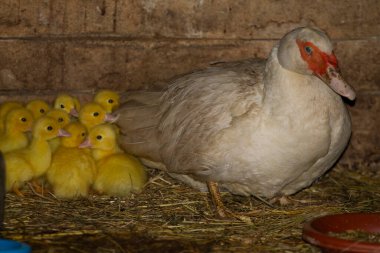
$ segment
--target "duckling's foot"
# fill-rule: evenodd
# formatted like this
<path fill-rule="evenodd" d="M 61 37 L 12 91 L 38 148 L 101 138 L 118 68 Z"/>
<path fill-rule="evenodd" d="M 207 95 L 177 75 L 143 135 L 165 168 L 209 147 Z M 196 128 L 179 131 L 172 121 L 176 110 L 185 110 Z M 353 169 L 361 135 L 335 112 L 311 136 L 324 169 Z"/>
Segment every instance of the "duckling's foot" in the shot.
<path fill-rule="evenodd" d="M 31 187 L 33 192 L 41 195 L 44 195 L 44 191 L 45 192 L 43 187 L 41 186 L 37 180 L 33 180 L 31 183 Z"/>
<path fill-rule="evenodd" d="M 20 191 L 18 187 L 14 186 L 13 185 L 12 190 L 18 197 L 25 197 L 25 195 Z"/>
<path fill-rule="evenodd" d="M 250 217 L 247 216 L 243 214 L 233 212 L 229 210 L 224 206 L 219 190 L 218 183 L 209 181 L 208 180 L 207 184 L 211 197 L 216 209 L 216 212 L 219 218 L 226 219 L 236 219 L 250 224 L 252 223 Z"/>

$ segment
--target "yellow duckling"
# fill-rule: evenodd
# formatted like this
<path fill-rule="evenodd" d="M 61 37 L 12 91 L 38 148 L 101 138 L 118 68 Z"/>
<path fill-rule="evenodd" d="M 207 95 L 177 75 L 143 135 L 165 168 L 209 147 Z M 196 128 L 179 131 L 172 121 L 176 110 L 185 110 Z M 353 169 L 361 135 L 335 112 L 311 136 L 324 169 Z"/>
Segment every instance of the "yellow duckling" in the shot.
<path fill-rule="evenodd" d="M 19 108 L 23 107 L 22 103 L 14 101 L 9 101 L 2 103 L 0 106 L 0 132 L 1 134 L 4 130 L 5 126 L 5 118 L 8 112 L 13 109 L 18 108 Z"/>
<path fill-rule="evenodd" d="M 120 101 L 120 95 L 116 92 L 109 90 L 101 90 L 95 94 L 94 98 L 94 102 L 98 103 L 99 104 L 105 109 L 107 113 L 111 113 L 116 109 L 119 107 Z"/>
<path fill-rule="evenodd" d="M 85 125 L 88 130 L 97 125 L 107 122 L 111 123 L 115 121 L 118 118 L 111 114 L 107 113 L 105 109 L 100 105 L 94 102 L 90 102 L 90 103 L 85 104 L 82 108 L 79 113 L 79 121 L 84 125 Z"/>
<path fill-rule="evenodd" d="M 53 118 L 57 121 L 60 128 L 62 128 L 69 124 L 70 122 L 70 117 L 68 113 L 64 110 L 60 109 L 51 109 L 45 114 L 48 116 Z"/>
<path fill-rule="evenodd" d="M 60 129 L 56 120 L 47 116 L 45 116 L 40 118 L 34 123 L 32 131 L 32 139 L 29 145 L 25 148 L 5 153 L 4 156 L 6 167 L 6 191 L 12 190 L 18 195 L 23 196 L 19 189 L 25 182 L 34 178 L 35 179 L 43 175 L 51 164 L 51 150 L 48 141 L 58 136 L 66 136 L 67 134 L 64 130 Z"/>
<path fill-rule="evenodd" d="M 18 149 L 25 148 L 28 144 L 28 138 L 25 132 L 32 130 L 33 121 L 33 117 L 30 111 L 25 108 L 20 108 L 16 108 L 8 112 L 5 119 L 5 130 L 0 136 L 0 149 L 3 153 Z"/>
<path fill-rule="evenodd" d="M 32 113 L 35 119 L 37 119 L 46 114 L 50 109 L 50 107 L 47 102 L 44 101 L 39 99 L 34 99 L 36 100 L 32 100 L 26 104 L 26 108 L 30 110 Z"/>
<path fill-rule="evenodd" d="M 101 124 L 91 129 L 86 140 L 80 147 L 90 147 L 98 169 L 98 173 L 94 183 L 93 188 L 100 193 L 115 196 L 127 196 L 131 193 L 140 193 L 147 181 L 147 174 L 144 167 L 138 159 L 123 152 L 117 144 L 115 128 L 111 125 L 107 124 Z"/>
<path fill-rule="evenodd" d="M 54 102 L 54 106 L 53 107 L 57 109 L 62 109 L 66 111 L 66 112 L 75 117 L 77 117 L 79 116 L 80 104 L 79 100 L 75 97 L 71 96 L 67 94 L 59 94 L 55 100 Z"/>
<path fill-rule="evenodd" d="M 87 196 L 90 187 L 95 179 L 96 171 L 96 167 L 95 162 L 88 149 L 82 148 L 78 148 L 81 143 L 85 140 L 87 132 L 85 126 L 78 122 L 72 122 L 64 128 L 70 135 L 69 137 L 61 137 L 61 144 L 53 155 L 51 165 L 46 173 L 48 181 L 53 188 L 55 196 L 59 198 L 70 198 L 83 197 Z"/>
<path fill-rule="evenodd" d="M 63 128 L 68 124 L 70 123 L 70 116 L 65 110 L 59 109 L 51 109 L 45 114 L 55 119 L 58 122 L 59 128 Z M 60 144 L 60 138 L 53 138 L 53 139 L 49 141 L 50 146 L 53 153 L 56 149 L 57 149 Z"/>

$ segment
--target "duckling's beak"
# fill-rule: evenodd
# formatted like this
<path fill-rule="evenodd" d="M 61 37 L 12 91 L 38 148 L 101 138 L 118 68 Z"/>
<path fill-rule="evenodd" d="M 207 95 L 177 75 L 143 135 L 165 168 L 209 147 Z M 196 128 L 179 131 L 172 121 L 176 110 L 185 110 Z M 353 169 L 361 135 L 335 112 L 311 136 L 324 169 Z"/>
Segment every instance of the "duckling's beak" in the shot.
<path fill-rule="evenodd" d="M 85 139 L 85 141 L 81 143 L 78 147 L 81 148 L 91 148 L 92 146 L 92 145 L 89 139 L 87 139 L 89 138 Z"/>
<path fill-rule="evenodd" d="M 60 137 L 69 137 L 72 135 L 70 133 L 63 129 L 59 129 L 58 134 L 57 136 Z"/>
<path fill-rule="evenodd" d="M 116 115 L 112 114 L 106 113 L 105 118 L 105 122 L 112 123 L 113 123 L 117 121 L 119 117 L 119 114 Z"/>
<path fill-rule="evenodd" d="M 354 90 L 342 77 L 340 72 L 338 68 L 333 66 L 334 65 L 329 64 L 327 67 L 326 73 L 320 75 L 316 73 L 316 76 L 322 80 L 324 82 L 337 93 L 342 96 L 346 97 L 352 101 L 356 99 L 356 94 Z"/>
<path fill-rule="evenodd" d="M 78 118 L 79 116 L 79 112 L 74 108 L 73 107 L 70 111 L 70 115 L 72 115 L 74 117 Z"/>

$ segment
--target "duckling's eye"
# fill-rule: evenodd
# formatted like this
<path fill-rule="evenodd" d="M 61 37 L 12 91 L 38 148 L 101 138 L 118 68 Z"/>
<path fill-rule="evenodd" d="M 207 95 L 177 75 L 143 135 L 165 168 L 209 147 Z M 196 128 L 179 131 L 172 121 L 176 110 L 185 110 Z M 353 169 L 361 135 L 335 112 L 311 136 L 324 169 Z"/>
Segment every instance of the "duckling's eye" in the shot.
<path fill-rule="evenodd" d="M 93 115 L 95 117 L 99 116 L 99 112 L 94 112 Z"/>
<path fill-rule="evenodd" d="M 61 116 L 59 119 L 58 117 L 58 122 L 63 122 L 64 120 Z"/>
<path fill-rule="evenodd" d="M 52 131 L 53 129 L 53 127 L 52 126 L 48 126 L 47 129 L 48 131 Z"/>
<path fill-rule="evenodd" d="M 61 103 L 60 108 L 64 109 L 62 108 L 64 108 L 66 107 L 62 104 Z"/>
<path fill-rule="evenodd" d="M 27 119 L 23 117 L 22 119 L 21 117 L 21 121 L 26 122 L 27 120 Z"/>
<path fill-rule="evenodd" d="M 87 135 L 83 132 L 82 131 L 81 136 L 85 137 L 83 136 Z"/>
<path fill-rule="evenodd" d="M 95 137 L 97 138 L 95 139 L 101 140 L 103 138 L 101 137 L 103 136 L 99 135 Z"/>
<path fill-rule="evenodd" d="M 305 50 L 308 55 L 312 55 L 313 51 L 312 47 L 308 46 L 305 46 L 304 50 Z"/>
<path fill-rule="evenodd" d="M 40 109 L 40 113 L 43 113 L 41 114 L 45 113 L 45 110 L 44 109 Z"/>
<path fill-rule="evenodd" d="M 109 103 L 111 104 L 115 101 L 113 99 L 109 99 L 108 102 Z"/>

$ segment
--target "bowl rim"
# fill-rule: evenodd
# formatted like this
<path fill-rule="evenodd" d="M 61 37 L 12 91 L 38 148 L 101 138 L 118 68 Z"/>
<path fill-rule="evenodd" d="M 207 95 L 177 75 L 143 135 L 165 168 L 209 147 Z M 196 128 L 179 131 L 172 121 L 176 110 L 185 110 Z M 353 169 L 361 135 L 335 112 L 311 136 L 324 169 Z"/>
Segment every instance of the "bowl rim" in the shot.
<path fill-rule="evenodd" d="M 2 238 L 0 238 L 0 252 L 4 252 L 21 253 L 27 253 L 31 252 L 31 248 L 28 244 L 21 242 L 13 240 Z"/>
<path fill-rule="evenodd" d="M 366 216 L 364 217 L 374 216 L 380 218 L 380 213 L 370 213 L 359 212 L 355 213 L 343 213 L 324 215 L 314 218 L 305 223 L 303 227 L 302 238 L 307 242 L 322 248 L 333 250 L 347 250 L 347 252 L 380 252 L 380 243 L 360 241 L 356 241 L 347 239 L 344 239 L 328 235 L 328 232 L 335 232 L 333 231 L 322 231 L 315 227 L 315 224 L 325 221 L 328 218 L 337 218 L 335 217 L 343 218 L 341 217 L 352 218 L 350 219 L 360 216 Z M 366 230 L 361 229 L 361 230 L 371 232 L 371 231 Z"/>

